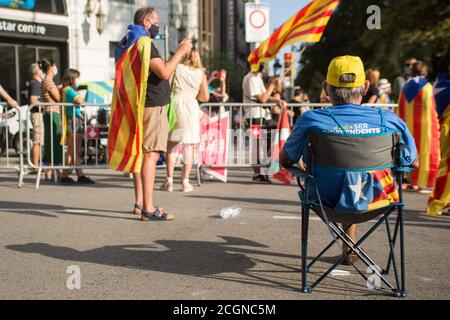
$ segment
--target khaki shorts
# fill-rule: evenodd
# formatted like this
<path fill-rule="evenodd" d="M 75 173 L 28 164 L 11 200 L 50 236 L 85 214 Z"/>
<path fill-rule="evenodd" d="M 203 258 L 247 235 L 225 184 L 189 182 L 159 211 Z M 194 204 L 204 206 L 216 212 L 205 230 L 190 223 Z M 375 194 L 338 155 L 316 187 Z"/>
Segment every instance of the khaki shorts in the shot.
<path fill-rule="evenodd" d="M 32 136 L 32 140 L 33 144 L 44 145 L 44 126 L 43 117 L 42 113 L 32 113 L 31 116 L 31 122 L 33 127 Z"/>
<path fill-rule="evenodd" d="M 144 109 L 143 130 L 144 130 L 143 151 L 145 153 L 155 152 L 164 153 L 167 151 L 168 135 L 168 121 L 166 107 L 148 107 Z"/>

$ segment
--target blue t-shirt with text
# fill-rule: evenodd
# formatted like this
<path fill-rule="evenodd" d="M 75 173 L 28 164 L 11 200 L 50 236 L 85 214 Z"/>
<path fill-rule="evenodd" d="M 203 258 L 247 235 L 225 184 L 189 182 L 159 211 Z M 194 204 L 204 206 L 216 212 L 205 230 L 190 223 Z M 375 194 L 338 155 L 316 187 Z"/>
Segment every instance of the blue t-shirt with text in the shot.
<path fill-rule="evenodd" d="M 414 163 L 417 153 L 415 142 L 404 121 L 388 110 L 364 107 L 359 105 L 346 104 L 331 107 L 327 109 L 319 110 L 312 110 L 305 113 L 296 123 L 289 138 L 284 146 L 284 150 L 291 162 L 296 163 L 303 157 L 306 158 L 308 138 L 308 132 L 317 132 L 335 134 L 358 135 L 372 135 L 381 134 L 387 131 L 399 131 L 401 135 L 401 141 L 405 146 L 401 159 L 402 165 L 406 166 L 410 166 Z M 323 201 L 329 206 L 335 207 L 343 198 L 343 185 L 348 180 L 362 178 L 356 177 L 351 177 L 344 172 L 318 166 L 314 168 L 314 176 Z M 364 185 L 366 182 L 359 180 L 359 186 Z M 355 208 L 359 199 L 355 199 Z M 344 202 L 349 202 L 346 198 Z"/>

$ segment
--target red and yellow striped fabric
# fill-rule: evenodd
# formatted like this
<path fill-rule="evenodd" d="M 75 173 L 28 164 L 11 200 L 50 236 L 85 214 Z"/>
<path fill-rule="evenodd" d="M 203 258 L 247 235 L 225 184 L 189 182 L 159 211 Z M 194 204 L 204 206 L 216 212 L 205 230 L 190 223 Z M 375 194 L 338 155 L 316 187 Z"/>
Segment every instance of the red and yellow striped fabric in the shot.
<path fill-rule="evenodd" d="M 109 167 L 114 170 L 124 172 L 138 173 L 141 169 L 142 159 L 143 119 L 143 114 L 146 96 L 147 81 L 149 73 L 149 69 L 151 49 L 151 38 L 147 36 L 143 36 L 133 45 L 128 48 L 121 56 L 116 65 L 116 76 L 113 94 L 112 109 L 112 115 L 110 121 L 109 150 Z"/>
<path fill-rule="evenodd" d="M 340 1 L 338 0 L 314 0 L 302 9 L 281 26 L 266 40 L 257 49 L 252 52 L 248 58 L 250 64 L 253 71 L 257 70 L 260 64 L 274 59 L 280 50 L 287 45 L 299 42 L 319 42 L 330 18 L 330 17 Z"/>
<path fill-rule="evenodd" d="M 441 146 L 441 158 L 438 175 L 433 193 L 430 198 L 427 210 L 427 214 L 431 216 L 437 216 L 442 211 L 450 206 L 450 138 L 449 140 L 450 132 L 450 103 L 441 117 L 441 136 L 440 140 Z"/>
<path fill-rule="evenodd" d="M 439 163 L 440 159 L 439 124 L 433 92 L 433 88 L 430 83 L 426 83 L 418 92 L 413 99 L 408 100 L 405 93 L 405 89 L 401 92 L 397 114 L 401 118 L 405 121 L 410 131 L 414 137 L 418 152 L 419 169 L 414 170 L 412 176 L 411 185 L 423 188 L 433 188 L 438 174 Z"/>
<path fill-rule="evenodd" d="M 395 179 L 392 173 L 392 169 L 385 169 L 376 171 L 367 172 L 372 175 L 374 179 L 374 184 L 378 185 L 377 186 L 376 191 L 374 189 L 374 198 L 368 206 L 368 211 L 370 211 L 386 207 L 394 203 L 399 203 L 399 195 L 397 187 L 395 183 Z"/>
<path fill-rule="evenodd" d="M 273 148 L 272 153 L 272 164 L 270 169 L 272 173 L 274 178 L 280 181 L 286 185 L 291 185 L 294 178 L 292 174 L 279 164 L 279 156 L 280 150 L 283 150 L 285 144 L 291 132 L 287 108 L 281 108 L 281 113 L 277 125 L 277 131 Z"/>

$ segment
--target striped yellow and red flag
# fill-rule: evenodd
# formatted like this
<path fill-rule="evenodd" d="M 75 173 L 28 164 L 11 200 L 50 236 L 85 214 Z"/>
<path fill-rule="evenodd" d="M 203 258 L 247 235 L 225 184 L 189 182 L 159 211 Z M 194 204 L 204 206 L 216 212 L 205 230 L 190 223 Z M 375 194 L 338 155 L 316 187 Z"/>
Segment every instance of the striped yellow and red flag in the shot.
<path fill-rule="evenodd" d="M 397 115 L 405 121 L 410 131 L 414 137 L 418 152 L 419 169 L 414 170 L 412 175 L 411 184 L 422 188 L 433 188 L 437 177 L 440 159 L 440 140 L 439 124 L 435 100 L 433 93 L 433 88 L 426 78 L 421 77 L 417 77 L 408 81 L 402 90 L 399 100 L 399 105 L 397 109 Z"/>
<path fill-rule="evenodd" d="M 277 127 L 272 152 L 272 161 L 271 165 L 270 170 L 274 178 L 280 181 L 286 185 L 290 185 L 292 182 L 294 177 L 293 174 L 280 165 L 279 160 L 279 156 L 280 150 L 283 150 L 285 144 L 291 132 L 290 126 L 289 122 L 288 111 L 286 107 L 282 107 L 280 116 L 277 123 Z"/>
<path fill-rule="evenodd" d="M 398 191 L 393 174 L 391 169 L 383 169 L 381 170 L 368 172 L 373 178 L 374 182 L 373 195 L 373 199 L 368 205 L 367 211 L 375 210 L 386 207 L 394 203 L 399 203 L 399 195 Z"/>
<path fill-rule="evenodd" d="M 274 59 L 280 50 L 287 45 L 299 42 L 319 42 L 331 16 L 340 1 L 341 0 L 314 0 L 298 12 L 282 25 L 266 40 L 247 57 L 253 71 L 257 70 L 260 64 Z"/>
<path fill-rule="evenodd" d="M 144 107 L 145 103 L 151 51 L 151 40 L 146 29 L 140 26 L 130 26 L 127 35 L 116 49 L 116 75 L 113 93 L 112 108 L 110 123 L 108 155 L 109 153 L 109 167 L 114 170 L 118 171 L 136 173 L 140 172 L 142 163 L 143 118 Z"/>
<path fill-rule="evenodd" d="M 440 117 L 440 128 L 441 136 L 440 140 L 441 146 L 441 160 L 438 175 L 433 193 L 429 200 L 427 211 L 427 214 L 431 216 L 437 216 L 445 209 L 450 207 L 450 125 L 450 74 L 438 78 L 435 89 L 435 96 L 438 113 Z"/>

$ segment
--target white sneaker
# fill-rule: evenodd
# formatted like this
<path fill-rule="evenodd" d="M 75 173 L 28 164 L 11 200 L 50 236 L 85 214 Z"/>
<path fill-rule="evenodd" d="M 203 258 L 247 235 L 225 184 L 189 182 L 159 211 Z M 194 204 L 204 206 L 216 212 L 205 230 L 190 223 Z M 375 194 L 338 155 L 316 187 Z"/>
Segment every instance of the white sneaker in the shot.
<path fill-rule="evenodd" d="M 433 190 L 430 188 L 420 188 L 418 192 L 421 194 L 432 194 Z"/>
<path fill-rule="evenodd" d="M 164 191 L 173 192 L 173 183 L 171 183 L 168 181 L 166 181 L 162 186 L 161 184 L 160 190 Z"/>
<path fill-rule="evenodd" d="M 186 193 L 189 193 L 193 191 L 194 189 L 194 188 L 190 183 L 184 184 L 183 182 L 183 186 L 182 191 Z"/>
<path fill-rule="evenodd" d="M 203 181 L 210 181 L 214 180 L 214 177 L 211 175 L 207 173 L 203 173 L 202 178 Z"/>

